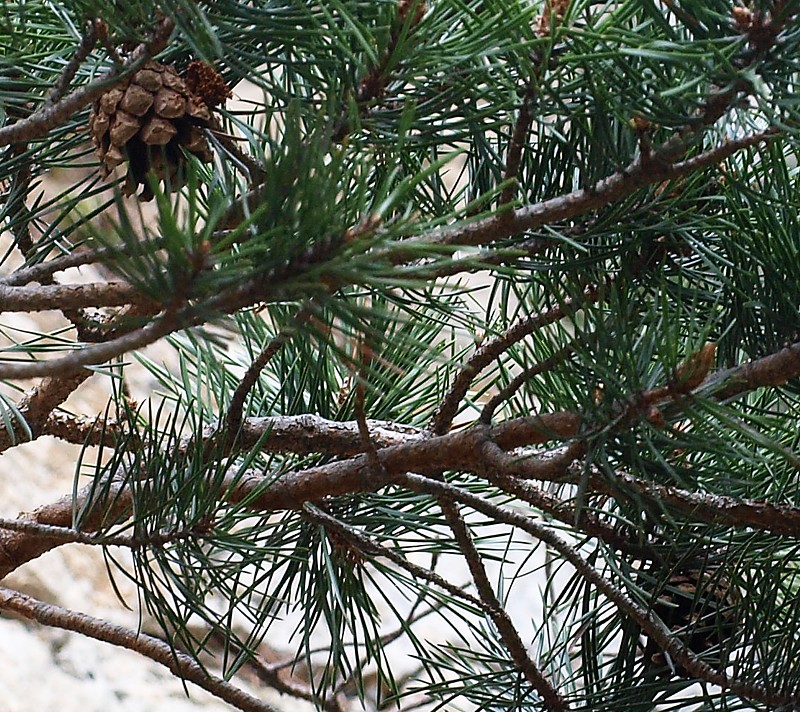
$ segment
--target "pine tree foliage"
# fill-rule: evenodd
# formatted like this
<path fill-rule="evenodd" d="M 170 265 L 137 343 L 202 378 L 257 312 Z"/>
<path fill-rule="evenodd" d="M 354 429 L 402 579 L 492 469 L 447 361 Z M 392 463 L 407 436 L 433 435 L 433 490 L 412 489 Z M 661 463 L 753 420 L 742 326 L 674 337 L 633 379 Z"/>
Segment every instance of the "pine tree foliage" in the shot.
<path fill-rule="evenodd" d="M 800 199 L 799 146 L 800 4 L 792 0 L 329 0 L 139 0 L 132 2 L 19 0 L 0 8 L 0 225 L 4 234 L 0 303 L 4 313 L 55 313 L 39 331 L 2 325 L 2 450 L 48 435 L 82 445 L 72 496 L 0 522 L 0 576 L 71 542 L 103 547 L 112 579 L 127 575 L 138 586 L 140 610 L 160 622 L 163 640 L 133 635 L 104 622 L 0 588 L 0 609 L 140 651 L 242 710 L 273 709 L 236 682 L 254 671 L 262 685 L 323 709 L 650 710 L 790 710 L 800 706 L 800 449 Z M 177 143 L 107 139 L 117 123 L 141 138 L 155 108 L 129 115 L 121 95 L 149 69 L 190 79 L 179 101 L 207 101 L 207 121 L 183 109 L 160 125 Z M 89 379 L 108 381 L 112 394 L 104 413 L 76 413 L 63 403 Z M 143 364 L 159 387 L 146 401 L 130 398 L 127 375 L 133 363 Z M 293 631 L 278 663 L 264 662 L 264 643 L 289 624 Z M 97 171 L 109 141 L 126 147 L 117 171 Z M 211 162 L 186 147 L 188 126 L 208 144 Z M 110 128 L 90 131 L 90 113 L 105 100 Z M 124 180 L 128 164 L 143 185 L 136 198 Z"/>

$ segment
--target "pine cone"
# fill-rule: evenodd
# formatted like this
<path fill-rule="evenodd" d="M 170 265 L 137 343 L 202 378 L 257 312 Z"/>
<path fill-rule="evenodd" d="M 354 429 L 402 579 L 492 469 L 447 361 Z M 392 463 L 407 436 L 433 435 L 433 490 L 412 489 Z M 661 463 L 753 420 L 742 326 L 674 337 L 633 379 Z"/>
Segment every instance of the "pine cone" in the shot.
<path fill-rule="evenodd" d="M 720 652 L 729 648 L 738 628 L 736 611 L 740 600 L 739 592 L 731 586 L 729 581 L 712 570 L 707 569 L 703 571 L 693 569 L 673 574 L 652 604 L 652 609 L 692 652 L 703 656 L 704 662 L 713 666 L 721 665 Z M 667 669 L 671 668 L 679 675 L 686 676 L 689 672 L 673 661 L 669 664 L 664 654 L 653 640 L 648 638 L 644 653 L 645 664 Z"/>
<path fill-rule="evenodd" d="M 102 160 L 101 173 L 104 177 L 127 161 L 128 169 L 124 191 L 126 195 L 134 194 L 143 185 L 140 199 L 149 201 L 153 197 L 146 178 L 148 172 L 153 171 L 159 180 L 165 181 L 173 191 L 180 188 L 179 168 L 185 159 L 184 152 L 197 156 L 202 162 L 210 162 L 213 156 L 202 130 L 211 122 L 211 110 L 201 96 L 191 90 L 173 67 L 150 61 L 128 80 L 117 85 L 100 97 L 94 105 L 90 118 L 90 129 L 97 155 Z"/>

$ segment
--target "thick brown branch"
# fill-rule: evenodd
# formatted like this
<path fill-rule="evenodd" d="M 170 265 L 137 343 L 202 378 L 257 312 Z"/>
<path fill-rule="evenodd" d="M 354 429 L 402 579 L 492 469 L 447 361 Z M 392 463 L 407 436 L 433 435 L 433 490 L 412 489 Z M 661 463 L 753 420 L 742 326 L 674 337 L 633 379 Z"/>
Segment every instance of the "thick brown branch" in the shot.
<path fill-rule="evenodd" d="M 166 313 L 160 318 L 139 329 L 125 334 L 105 343 L 101 343 L 73 351 L 67 356 L 47 361 L 24 362 L 20 363 L 10 362 L 0 363 L 0 378 L 24 378 L 42 375 L 57 374 L 104 362 L 135 349 L 144 347 L 173 332 L 203 320 L 198 318 L 182 320 L 173 313 Z"/>
<path fill-rule="evenodd" d="M 409 238 L 408 242 L 452 246 L 476 246 L 506 238 L 522 232 L 569 219 L 600 209 L 625 198 L 644 187 L 681 177 L 719 163 L 739 151 L 765 142 L 778 135 L 777 130 L 769 129 L 749 136 L 728 141 L 693 158 L 675 163 L 669 162 L 680 150 L 680 144 L 667 143 L 660 153 L 649 159 L 637 158 L 627 168 L 601 180 L 589 189 L 582 189 L 505 213 L 446 228 Z M 392 249 L 403 249 L 402 241 Z"/>
<path fill-rule="evenodd" d="M 0 587 L 0 610 L 9 611 L 43 625 L 79 633 L 88 637 L 136 652 L 162 665 L 179 678 L 195 684 L 243 712 L 278 712 L 274 707 L 252 696 L 222 679 L 209 673 L 198 662 L 188 655 L 176 650 L 166 642 L 140 632 L 134 631 L 85 614 L 42 602 L 19 592 Z"/>
<path fill-rule="evenodd" d="M 659 502 L 689 514 L 695 519 L 741 527 L 750 527 L 800 539 L 800 508 L 781 504 L 776 504 L 748 499 L 737 499 L 726 495 L 690 492 L 676 488 L 647 482 L 619 472 L 618 476 L 626 486 L 649 500 Z M 608 485 L 594 479 L 589 486 L 596 491 L 608 491 Z"/>
<path fill-rule="evenodd" d="M 245 451 L 258 445 L 265 452 L 290 452 L 303 455 L 317 453 L 343 457 L 358 455 L 363 451 L 357 424 L 353 422 L 334 421 L 310 414 L 294 416 L 249 417 L 243 421 L 238 446 Z M 422 430 L 409 426 L 396 424 L 390 421 L 367 420 L 373 442 L 380 448 L 406 444 L 424 439 L 426 435 Z M 202 432 L 202 440 L 208 441 L 219 437 L 218 426 L 209 426 Z M 180 443 L 179 451 L 184 452 L 192 445 L 193 436 Z"/>
<path fill-rule="evenodd" d="M 42 428 L 40 434 L 54 437 L 70 443 L 81 445 L 97 445 L 102 444 L 109 447 L 114 447 L 121 438 L 122 432 L 118 423 L 101 415 L 93 417 L 69 415 L 65 413 L 55 412 L 49 415 Z"/>
<path fill-rule="evenodd" d="M 143 294 L 126 282 L 119 281 L 65 285 L 42 285 L 18 287 L 0 285 L 0 312 L 16 312 L 21 311 L 30 312 L 59 309 L 75 309 L 87 307 L 103 307 L 133 305 L 152 308 L 157 306 L 156 302 Z"/>
<path fill-rule="evenodd" d="M 20 442 L 35 439 L 45 432 L 46 425 L 52 416 L 52 411 L 65 401 L 72 392 L 82 383 L 92 375 L 90 371 L 78 371 L 58 377 L 46 378 L 38 385 L 26 393 L 15 406 L 24 423 L 15 420 L 9 431 L 8 427 L 0 429 L 0 452 L 16 445 Z"/>
<path fill-rule="evenodd" d="M 360 455 L 350 459 L 283 475 L 265 487 L 266 481 L 264 475 L 256 474 L 238 479 L 235 485 L 224 497 L 232 502 L 249 501 L 249 506 L 265 510 L 301 508 L 306 501 L 318 501 L 326 497 L 358 492 L 374 491 L 392 482 L 395 477 L 407 471 L 433 473 L 450 469 L 473 471 L 481 462 L 481 449 L 487 435 L 486 429 L 479 427 L 431 438 L 419 439 L 409 443 L 381 449 L 378 454 L 382 470 L 380 475 L 374 474 L 367 455 Z M 488 431 L 495 442 L 505 449 L 574 436 L 579 424 L 579 416 L 569 413 L 555 413 L 538 417 L 522 418 L 495 426 Z"/>
<path fill-rule="evenodd" d="M 800 508 L 748 499 L 739 499 L 719 494 L 697 493 L 647 482 L 623 473 L 617 473 L 617 477 L 624 483 L 627 490 L 633 490 L 645 500 L 658 502 L 683 512 L 696 519 L 733 526 L 754 528 L 800 538 Z M 566 469 L 581 453 L 580 443 L 576 443 L 565 450 L 563 454 L 546 460 L 530 458 L 515 457 L 488 443 L 484 448 L 482 463 L 486 465 L 485 476 L 506 491 L 528 501 L 527 484 L 523 484 L 520 480 L 575 482 Z M 589 481 L 589 489 L 594 492 L 600 492 L 613 496 L 619 493 L 602 478 L 592 477 Z"/>
<path fill-rule="evenodd" d="M 261 277 L 249 280 L 243 284 L 210 298 L 200 304 L 189 304 L 180 308 L 163 312 L 160 316 L 141 328 L 123 334 L 109 341 L 79 349 L 66 356 L 48 361 L 13 363 L 0 363 L 0 378 L 21 378 L 58 374 L 85 366 L 101 363 L 133 350 L 146 346 L 169 334 L 207 321 L 210 312 L 230 313 L 251 305 L 264 297 L 266 288 Z"/>

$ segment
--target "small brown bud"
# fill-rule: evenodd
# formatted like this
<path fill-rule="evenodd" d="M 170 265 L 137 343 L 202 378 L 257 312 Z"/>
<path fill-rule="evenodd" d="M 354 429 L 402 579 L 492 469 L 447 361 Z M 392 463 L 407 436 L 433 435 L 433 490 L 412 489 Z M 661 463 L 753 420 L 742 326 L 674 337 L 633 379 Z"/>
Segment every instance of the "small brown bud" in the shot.
<path fill-rule="evenodd" d="M 344 242 L 348 243 L 371 234 L 381 226 L 382 220 L 379 215 L 371 214 L 364 218 L 356 225 L 347 229 L 344 234 Z"/>
<path fill-rule="evenodd" d="M 108 24 L 101 18 L 95 18 L 93 21 L 93 26 L 98 40 L 102 43 L 106 42 L 108 38 Z"/>
<path fill-rule="evenodd" d="M 652 129 L 653 125 L 650 121 L 643 117 L 637 115 L 631 118 L 629 123 L 633 130 L 639 133 L 643 133 Z"/>
<path fill-rule="evenodd" d="M 647 410 L 645 416 L 648 422 L 655 427 L 659 429 L 663 429 L 666 428 L 666 421 L 662 412 L 659 408 L 652 404 Z"/>
<path fill-rule="evenodd" d="M 744 32 L 750 29 L 753 24 L 753 13 L 749 8 L 738 6 L 732 8 L 731 13 L 734 25 L 738 30 Z"/>
<path fill-rule="evenodd" d="M 546 37 L 550 35 L 554 24 L 557 28 L 561 24 L 568 8 L 570 0 L 546 0 L 544 10 L 540 16 L 536 30 L 536 34 L 540 37 Z"/>
<path fill-rule="evenodd" d="M 413 28 L 417 26 L 424 16 L 427 10 L 427 5 L 425 0 L 398 0 L 398 17 L 401 22 L 405 23 L 413 9 L 414 13 L 409 26 Z"/>
<path fill-rule="evenodd" d="M 207 106 L 212 107 L 223 103 L 231 96 L 231 92 L 220 73 L 209 64 L 199 61 L 191 61 L 183 74 L 187 86 L 190 92 L 204 102 Z"/>
<path fill-rule="evenodd" d="M 714 363 L 716 355 L 716 344 L 713 342 L 708 342 L 697 352 L 689 356 L 676 370 L 675 379 L 677 389 L 681 392 L 686 393 L 698 387 L 705 379 Z"/>

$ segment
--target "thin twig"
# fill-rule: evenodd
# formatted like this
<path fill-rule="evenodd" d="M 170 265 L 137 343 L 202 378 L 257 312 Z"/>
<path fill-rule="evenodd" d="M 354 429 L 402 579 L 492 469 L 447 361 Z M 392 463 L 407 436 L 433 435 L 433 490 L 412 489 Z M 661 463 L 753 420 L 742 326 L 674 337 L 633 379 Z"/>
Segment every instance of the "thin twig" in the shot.
<path fill-rule="evenodd" d="M 269 686 L 279 693 L 311 702 L 315 702 L 319 699 L 310 686 L 296 681 L 286 674 L 284 668 L 294 666 L 298 661 L 293 658 L 284 665 L 278 666 L 264 661 L 260 655 L 248 655 L 245 664 L 248 670 L 253 671 L 260 682 Z M 219 626 L 215 625 L 212 629 L 211 634 L 218 642 L 225 646 L 230 646 L 232 642 L 224 630 L 220 630 Z"/>
<path fill-rule="evenodd" d="M 228 153 L 234 165 L 241 170 L 243 167 L 246 172 L 249 186 L 258 186 L 263 184 L 267 176 L 267 167 L 253 156 L 240 148 L 235 138 L 223 132 L 217 121 L 216 117 L 212 117 L 212 123 L 210 128 L 205 130 L 206 135 L 221 146 L 224 151 Z"/>
<path fill-rule="evenodd" d="M 125 486 L 121 478 L 111 478 L 111 483 L 103 487 L 103 483 L 90 483 L 75 495 L 69 494 L 54 502 L 40 507 L 28 514 L 20 516 L 19 520 L 64 528 L 72 528 L 75 511 L 85 511 L 81 524 L 84 532 L 96 531 L 101 525 L 108 525 L 120 521 L 130 515 L 133 496 L 129 487 Z M 60 539 L 53 539 L 39 534 L 33 535 L 23 532 L 0 530 L 0 580 L 22 565 L 51 550 L 61 544 Z"/>
<path fill-rule="evenodd" d="M 225 432 L 229 440 L 237 437 L 241 428 L 245 401 L 248 395 L 256 383 L 262 371 L 271 360 L 293 336 L 296 332 L 299 325 L 309 317 L 310 313 L 308 307 L 301 307 L 293 317 L 290 324 L 282 329 L 266 346 L 259 355 L 251 364 L 234 391 L 226 414 L 223 420 Z"/>
<path fill-rule="evenodd" d="M 525 369 L 516 376 L 504 387 L 487 401 L 479 416 L 479 422 L 489 423 L 499 405 L 508 400 L 526 383 L 537 376 L 550 371 L 563 363 L 575 353 L 576 345 L 573 343 L 561 348 L 548 358 L 544 359 Z"/>
<path fill-rule="evenodd" d="M 459 405 L 477 375 L 511 347 L 537 330 L 554 323 L 603 298 L 607 293 L 607 288 L 590 285 L 584 292 L 580 299 L 568 299 L 556 307 L 519 320 L 500 335 L 482 346 L 473 354 L 462 368 L 442 401 L 430 424 L 430 430 L 435 434 L 442 434 L 448 430 L 456 414 Z"/>
<path fill-rule="evenodd" d="M 163 546 L 169 543 L 190 538 L 198 539 L 207 536 L 207 532 L 200 531 L 193 527 L 189 529 L 161 533 L 146 537 L 138 537 L 122 535 L 100 535 L 89 532 L 79 531 L 73 528 L 49 525 L 27 519 L 14 519 L 0 518 L 0 529 L 4 530 L 24 533 L 43 538 L 57 540 L 63 544 L 74 543 L 92 546 L 115 546 L 130 549 L 138 549 Z"/>
<path fill-rule="evenodd" d="M 532 121 L 532 115 L 531 111 L 533 100 L 536 94 L 536 79 L 530 78 L 526 84 L 518 114 L 509 142 L 505 162 L 503 181 L 513 181 L 504 188 L 499 199 L 500 205 L 509 204 L 513 199 L 518 189 L 517 176 L 519 172 L 523 151 L 526 144 Z M 539 72 L 539 67 L 535 68 L 535 74 Z"/>
<path fill-rule="evenodd" d="M 564 700 L 531 659 L 523 642 L 510 617 L 494 593 L 483 563 L 483 558 L 475 546 L 468 528 L 453 499 L 444 492 L 438 499 L 439 504 L 470 571 L 480 598 L 489 610 L 489 615 L 497 629 L 504 645 L 514 663 L 538 693 L 548 710 L 555 712 L 562 712 L 568 709 Z"/>
<path fill-rule="evenodd" d="M 173 312 L 168 312 L 158 319 L 140 328 L 104 343 L 100 343 L 73 351 L 69 355 L 48 361 L 20 362 L 0 362 L 0 378 L 23 378 L 44 375 L 57 374 L 110 360 L 125 353 L 148 345 L 173 332 L 202 321 L 199 316 L 194 319 L 181 319 Z"/>
<path fill-rule="evenodd" d="M 80 43 L 72 56 L 56 80 L 46 99 L 44 106 L 49 108 L 63 98 L 69 88 L 81 65 L 91 52 L 95 45 L 98 37 L 97 28 L 98 20 L 93 20 L 88 22 Z"/>
<path fill-rule="evenodd" d="M 609 546 L 637 559 L 661 561 L 662 557 L 655 551 L 655 545 L 641 544 L 634 542 L 615 527 L 601 520 L 585 507 L 580 510 L 537 486 L 534 482 L 521 480 L 507 475 L 497 475 L 490 467 L 487 471 L 487 479 L 493 484 L 500 487 L 503 491 L 514 495 L 520 500 L 530 504 L 543 513 L 567 525 L 578 529 L 605 542 Z"/>
<path fill-rule="evenodd" d="M 359 435 L 363 449 L 367 456 L 371 471 L 377 478 L 385 477 L 386 473 L 380 460 L 375 442 L 371 436 L 365 410 L 366 388 L 366 380 L 368 368 L 374 352 L 368 344 L 361 342 L 358 347 L 359 351 L 359 369 L 356 375 L 355 398 L 355 412 Z"/>
<path fill-rule="evenodd" d="M 22 593 L 5 588 L 0 588 L 0 609 L 12 612 L 25 618 L 50 627 L 79 633 L 87 637 L 111 644 L 117 647 L 131 650 L 160 664 L 181 679 L 191 682 L 243 712 L 279 712 L 275 707 L 251 695 L 205 670 L 196 660 L 159 639 L 82 613 L 39 601 Z"/>
<path fill-rule="evenodd" d="M 369 68 L 368 72 L 361 77 L 355 97 L 359 119 L 363 119 L 377 100 L 385 100 L 385 90 L 392 78 L 391 71 L 391 60 L 396 57 L 398 43 L 402 36 L 405 28 L 405 37 L 412 36 L 425 11 L 425 0 L 405 2 L 405 11 L 399 11 L 392 26 L 388 42 L 379 60 Z M 332 139 L 337 142 L 343 141 L 353 128 L 348 116 L 340 116 L 333 129 Z M 416 6 L 414 15 L 410 14 L 411 5 Z M 402 2 L 398 4 L 398 10 L 403 4 Z"/>
<path fill-rule="evenodd" d="M 469 604 L 479 610 L 489 613 L 489 609 L 485 602 L 467 593 L 460 587 L 453 584 L 434 572 L 412 563 L 390 548 L 379 545 L 353 527 L 347 526 L 331 515 L 317 507 L 307 504 L 304 508 L 304 514 L 310 519 L 330 528 L 346 539 L 354 543 L 359 549 L 372 556 L 376 556 L 388 559 L 400 568 L 408 572 L 414 577 L 432 584 Z"/>
<path fill-rule="evenodd" d="M 20 267 L 10 274 L 0 278 L 0 285 L 11 287 L 22 286 L 31 282 L 46 283 L 48 279 L 58 272 L 77 267 L 103 261 L 108 257 L 121 253 L 127 254 L 131 253 L 130 246 L 119 245 L 112 247 L 86 248 L 78 249 L 71 253 L 57 257 L 43 263 Z M 139 252 L 144 249 L 143 243 L 138 243 L 137 247 Z M 153 247 L 160 247 L 160 241 L 155 239 Z"/>
<path fill-rule="evenodd" d="M 524 150 L 533 120 L 531 109 L 536 96 L 538 83 L 542 81 L 545 71 L 550 66 L 538 47 L 534 54 L 531 74 L 525 83 L 521 104 L 510 139 L 505 160 L 504 181 L 515 179 L 518 175 Z M 537 23 L 536 33 L 541 39 L 550 36 L 554 25 L 559 26 L 563 17 L 565 4 L 563 0 L 557 4 L 556 8 L 551 8 L 552 0 L 546 0 L 544 7 Z M 519 187 L 515 183 L 507 186 L 501 195 L 500 205 L 510 203 Z"/>
<path fill-rule="evenodd" d="M 34 247 L 30 229 L 30 224 L 33 218 L 31 211 L 25 201 L 30 197 L 32 180 L 32 170 L 31 165 L 32 155 L 26 160 L 21 159 L 28 150 L 28 143 L 20 143 L 10 146 L 7 150 L 9 162 L 19 159 L 22 163 L 15 172 L 9 188 L 5 208 L 9 218 L 9 227 L 14 237 L 15 245 L 24 257 L 28 256 Z"/>

